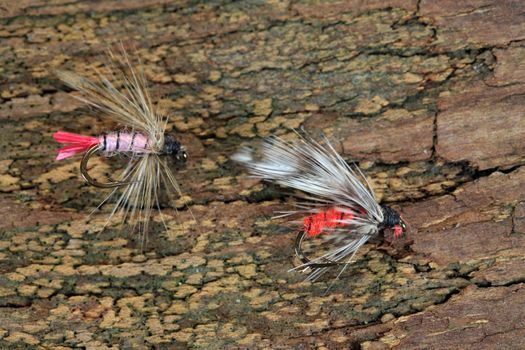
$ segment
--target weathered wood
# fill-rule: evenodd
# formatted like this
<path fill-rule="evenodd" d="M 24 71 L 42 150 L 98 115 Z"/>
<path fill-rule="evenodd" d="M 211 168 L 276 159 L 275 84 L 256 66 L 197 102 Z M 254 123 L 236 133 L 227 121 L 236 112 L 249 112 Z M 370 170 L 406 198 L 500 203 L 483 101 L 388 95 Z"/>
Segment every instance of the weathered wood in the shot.
<path fill-rule="evenodd" d="M 461 349 L 524 348 L 525 252 L 525 90 L 524 1 L 238 1 L 59 1 L 5 1 L 0 7 L 0 192 L 0 348 L 127 348 L 204 349 L 265 348 Z M 106 194 L 83 184 L 78 177 L 78 160 L 53 162 L 56 146 L 50 135 L 58 129 L 94 134 L 117 127 L 80 105 L 54 76 L 54 69 L 70 69 L 90 74 L 103 64 L 106 47 L 122 41 L 142 58 L 146 74 L 172 121 L 170 126 L 186 145 L 191 158 L 186 168 L 178 173 L 185 197 L 177 201 L 178 210 L 165 208 L 169 231 L 155 224 L 142 250 L 141 237 L 115 225 L 98 235 L 111 206 L 88 217 L 89 213 Z M 316 135 L 323 131 L 349 159 L 356 159 L 374 184 L 379 197 L 401 209 L 413 232 L 397 242 L 391 236 L 366 246 L 356 263 L 324 294 L 335 273 L 314 284 L 304 283 L 301 274 L 286 272 L 298 263 L 293 257 L 294 228 L 281 221 L 270 221 L 272 212 L 289 206 L 278 189 L 249 179 L 227 157 L 238 148 L 273 133 L 292 138 L 290 128 L 302 127 Z M 122 162 L 93 159 L 93 171 L 102 174 L 118 169 Z"/>

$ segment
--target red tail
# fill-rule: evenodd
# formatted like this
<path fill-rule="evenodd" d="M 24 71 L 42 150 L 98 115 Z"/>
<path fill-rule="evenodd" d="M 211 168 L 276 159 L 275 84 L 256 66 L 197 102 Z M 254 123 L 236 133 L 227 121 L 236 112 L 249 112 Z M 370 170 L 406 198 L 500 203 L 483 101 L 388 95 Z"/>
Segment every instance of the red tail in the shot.
<path fill-rule="evenodd" d="M 60 131 L 53 134 L 53 138 L 58 142 L 66 145 L 66 146 L 58 150 L 58 154 L 55 160 L 61 160 L 72 156 L 79 153 L 86 151 L 93 146 L 99 143 L 99 139 L 96 137 L 86 136 Z"/>

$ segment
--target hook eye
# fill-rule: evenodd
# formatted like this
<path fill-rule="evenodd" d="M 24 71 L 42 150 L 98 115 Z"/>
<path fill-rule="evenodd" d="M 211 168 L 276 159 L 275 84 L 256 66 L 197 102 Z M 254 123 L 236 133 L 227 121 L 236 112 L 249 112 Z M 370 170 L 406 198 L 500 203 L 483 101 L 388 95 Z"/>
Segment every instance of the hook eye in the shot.
<path fill-rule="evenodd" d="M 112 188 L 124 186 L 128 184 L 128 182 L 112 182 L 102 183 L 97 181 L 90 176 L 87 170 L 87 165 L 90 157 L 94 154 L 100 150 L 100 145 L 95 145 L 88 150 L 84 155 L 81 161 L 80 166 L 80 172 L 83 179 L 89 184 L 96 187 L 103 188 Z"/>
<path fill-rule="evenodd" d="M 183 149 L 182 149 L 177 157 L 177 160 L 183 163 L 186 163 L 188 159 L 188 157 L 187 152 Z"/>
<path fill-rule="evenodd" d="M 323 260 L 326 262 L 313 262 L 309 259 L 306 256 L 303 252 L 301 246 L 306 234 L 306 231 L 300 231 L 296 238 L 294 247 L 296 255 L 306 267 L 315 268 L 322 268 L 335 266 L 340 265 L 346 265 L 346 263 L 341 263 L 330 260 L 325 258 Z"/>

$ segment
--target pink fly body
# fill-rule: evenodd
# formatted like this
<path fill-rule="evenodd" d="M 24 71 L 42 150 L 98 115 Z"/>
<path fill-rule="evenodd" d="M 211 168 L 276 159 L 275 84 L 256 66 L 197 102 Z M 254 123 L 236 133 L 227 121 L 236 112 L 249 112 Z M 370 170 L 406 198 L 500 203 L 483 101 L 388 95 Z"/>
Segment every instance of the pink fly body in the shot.
<path fill-rule="evenodd" d="M 150 153 L 150 150 L 148 137 L 142 134 L 134 132 L 130 133 L 124 132 L 113 132 L 111 133 L 102 135 L 98 137 L 101 148 L 100 150 L 105 153 L 125 152 L 140 153 Z"/>
<path fill-rule="evenodd" d="M 114 132 L 97 137 L 85 136 L 61 131 L 57 131 L 53 136 L 57 142 L 65 144 L 64 148 L 59 149 L 56 160 L 64 159 L 86 151 L 95 146 L 99 147 L 100 151 L 107 155 L 120 152 L 143 153 L 150 153 L 149 141 L 147 136 L 136 132 Z"/>

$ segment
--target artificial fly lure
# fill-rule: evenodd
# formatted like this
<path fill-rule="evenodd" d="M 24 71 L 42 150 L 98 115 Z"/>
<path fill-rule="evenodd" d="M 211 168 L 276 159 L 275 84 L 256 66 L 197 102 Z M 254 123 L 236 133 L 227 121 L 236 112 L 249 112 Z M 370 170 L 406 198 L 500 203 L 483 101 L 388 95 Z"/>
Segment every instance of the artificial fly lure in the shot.
<path fill-rule="evenodd" d="M 332 266 L 343 265 L 340 275 L 352 260 L 360 247 L 383 230 L 392 230 L 396 238 L 406 232 L 406 225 L 397 212 L 388 206 L 379 204 L 374 195 L 370 184 L 358 167 L 348 165 L 326 139 L 323 145 L 311 139 L 301 138 L 291 144 L 277 137 L 271 137 L 263 142 L 260 154 L 256 156 L 252 150 L 244 148 L 232 158 L 243 164 L 253 176 L 286 187 L 299 191 L 298 195 L 303 201 L 296 204 L 297 210 L 285 212 L 281 216 L 303 214 L 302 229 L 295 240 L 295 252 L 303 264 L 295 268 L 310 271 L 307 279 L 313 282 Z M 310 250 L 314 257 L 309 258 L 303 248 L 306 241 L 310 241 Z"/>
<path fill-rule="evenodd" d="M 106 133 L 96 137 L 86 136 L 60 131 L 53 134 L 54 139 L 65 146 L 58 150 L 57 160 L 61 160 L 84 152 L 80 165 L 80 171 L 83 178 L 91 186 L 114 189 L 102 203 L 104 203 L 120 189 L 122 191 L 108 220 L 119 211 L 123 214 L 123 221 L 129 219 L 136 224 L 141 223 L 145 235 L 154 205 L 160 209 L 158 197 L 161 188 L 169 193 L 181 193 L 168 161 L 186 162 L 187 158 L 185 148 L 171 135 L 166 133 L 167 117 L 161 114 L 152 101 L 146 87 L 146 80 L 142 71 L 136 72 L 132 67 L 124 48 L 120 56 L 109 52 L 112 82 L 100 72 L 96 71 L 99 82 L 94 82 L 72 72 L 62 71 L 57 73 L 59 78 L 67 85 L 81 94 L 75 97 L 102 114 L 125 127 L 125 130 Z M 129 156 L 129 162 L 116 181 L 102 183 L 91 177 L 87 169 L 89 159 L 96 153 L 106 157 L 118 154 Z M 122 85 L 121 90 L 116 87 L 117 82 Z"/>

